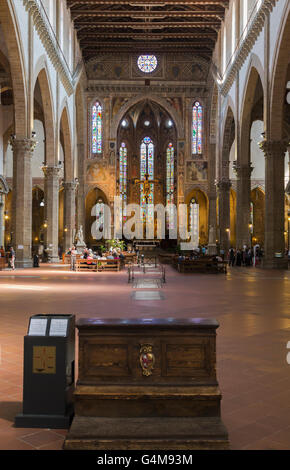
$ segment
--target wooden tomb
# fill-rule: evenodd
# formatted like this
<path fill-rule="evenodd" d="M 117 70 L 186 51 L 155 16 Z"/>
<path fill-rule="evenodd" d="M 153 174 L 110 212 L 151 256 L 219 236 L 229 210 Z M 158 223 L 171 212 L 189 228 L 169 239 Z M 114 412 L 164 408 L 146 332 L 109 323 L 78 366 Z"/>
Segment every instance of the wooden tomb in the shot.
<path fill-rule="evenodd" d="M 216 331 L 218 324 L 215 320 L 203 319 L 142 319 L 138 320 L 126 319 L 111 320 L 91 319 L 80 319 L 77 325 L 79 332 L 79 376 L 75 393 L 75 416 L 64 445 L 65 449 L 123 450 L 144 449 L 148 450 L 189 449 L 228 449 L 227 431 L 221 421 L 220 412 L 221 393 L 216 379 Z"/>

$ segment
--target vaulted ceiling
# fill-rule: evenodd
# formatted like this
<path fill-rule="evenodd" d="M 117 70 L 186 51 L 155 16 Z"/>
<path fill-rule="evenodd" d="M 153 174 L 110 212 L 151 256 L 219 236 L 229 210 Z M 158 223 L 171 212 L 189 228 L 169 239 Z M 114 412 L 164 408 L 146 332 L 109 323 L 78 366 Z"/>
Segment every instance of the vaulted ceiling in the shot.
<path fill-rule="evenodd" d="M 133 1 L 117 0 L 67 0 L 79 39 L 85 61 L 90 59 L 100 52 L 179 52 L 184 51 L 210 58 L 217 38 L 217 34 L 220 28 L 229 1 L 185 0 L 181 1 L 175 0 L 160 1 L 156 0 Z"/>

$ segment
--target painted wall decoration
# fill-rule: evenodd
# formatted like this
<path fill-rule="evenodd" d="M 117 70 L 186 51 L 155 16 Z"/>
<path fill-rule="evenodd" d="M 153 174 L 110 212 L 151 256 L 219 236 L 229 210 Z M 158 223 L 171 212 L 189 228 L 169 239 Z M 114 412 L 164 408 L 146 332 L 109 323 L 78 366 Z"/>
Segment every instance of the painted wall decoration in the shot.
<path fill-rule="evenodd" d="M 187 162 L 186 167 L 186 176 L 187 182 L 190 182 L 203 181 L 208 179 L 208 162 L 202 161 L 190 161 L 192 162 Z"/>

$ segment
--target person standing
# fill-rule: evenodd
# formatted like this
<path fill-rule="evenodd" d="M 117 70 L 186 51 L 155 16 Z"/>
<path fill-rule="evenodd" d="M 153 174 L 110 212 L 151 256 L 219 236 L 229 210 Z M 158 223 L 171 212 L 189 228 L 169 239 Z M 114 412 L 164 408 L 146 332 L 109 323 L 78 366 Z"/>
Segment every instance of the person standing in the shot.
<path fill-rule="evenodd" d="M 229 252 L 229 266 L 234 266 L 235 258 L 235 252 L 233 248 L 231 248 Z"/>
<path fill-rule="evenodd" d="M 76 270 L 76 263 L 77 251 L 74 245 L 73 245 L 70 251 L 71 251 L 71 270 L 74 271 Z"/>
<path fill-rule="evenodd" d="M 14 247 L 10 247 L 9 257 L 10 263 L 10 267 L 13 269 L 11 270 L 15 270 L 15 252 L 13 248 Z"/>

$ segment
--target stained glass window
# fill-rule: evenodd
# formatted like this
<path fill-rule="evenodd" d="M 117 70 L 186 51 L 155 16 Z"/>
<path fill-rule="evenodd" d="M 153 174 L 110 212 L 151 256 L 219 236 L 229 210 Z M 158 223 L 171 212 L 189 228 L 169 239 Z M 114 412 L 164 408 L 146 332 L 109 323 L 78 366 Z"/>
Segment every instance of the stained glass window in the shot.
<path fill-rule="evenodd" d="M 102 153 L 102 107 L 101 105 L 98 101 L 93 105 L 92 110 L 92 153 L 94 154 L 98 154 Z"/>
<path fill-rule="evenodd" d="M 127 181 L 128 163 L 127 148 L 125 143 L 121 143 L 120 152 L 119 150 L 120 160 L 120 164 L 119 184 L 119 188 L 120 196 L 122 200 L 123 218 L 126 217 L 127 192 Z"/>
<path fill-rule="evenodd" d="M 175 203 L 174 202 L 174 148 L 172 143 L 169 143 L 167 150 L 166 161 L 166 203 L 167 205 Z M 174 228 L 174 222 L 170 216 L 172 215 L 172 210 L 169 215 L 167 212 L 167 228 Z"/>
<path fill-rule="evenodd" d="M 192 129 L 192 154 L 202 154 L 203 126 L 203 108 L 201 104 L 197 101 L 198 102 L 195 102 L 193 106 Z"/>
<path fill-rule="evenodd" d="M 141 71 L 145 73 L 149 73 L 153 72 L 156 68 L 158 63 L 157 59 L 155 55 L 140 55 L 137 62 L 138 67 Z"/>
<path fill-rule="evenodd" d="M 145 175 L 148 174 L 150 180 L 154 180 L 154 145 L 152 141 L 149 137 L 145 137 L 142 142 L 140 150 L 140 177 L 141 181 L 145 179 Z M 146 216 L 146 204 L 147 204 L 145 196 L 143 189 L 143 183 L 140 186 L 141 195 L 140 193 L 140 199 L 141 211 L 144 219 Z M 150 192 L 148 200 L 148 204 L 154 204 L 154 186 L 153 182 L 150 186 L 151 191 Z M 150 223 L 154 216 L 154 211 L 150 207 L 148 210 L 148 216 Z"/>

